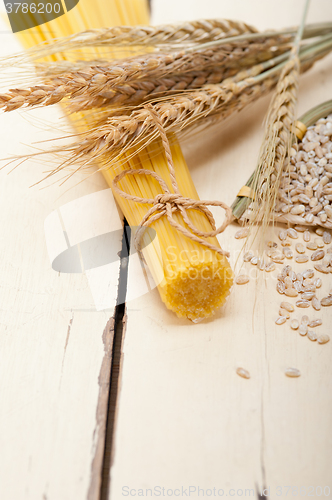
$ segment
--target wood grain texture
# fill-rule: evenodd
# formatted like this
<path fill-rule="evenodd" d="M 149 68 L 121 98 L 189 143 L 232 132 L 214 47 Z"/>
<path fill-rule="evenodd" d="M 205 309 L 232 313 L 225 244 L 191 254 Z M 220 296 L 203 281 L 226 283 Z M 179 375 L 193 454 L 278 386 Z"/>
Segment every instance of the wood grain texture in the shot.
<path fill-rule="evenodd" d="M 0 172 L 0 268 L 0 323 L 1 339 L 0 388 L 1 398 L 0 421 L 0 497 L 7 500 L 78 500 L 98 498 L 107 408 L 113 334 L 113 321 L 109 319 L 116 305 L 117 287 L 113 286 L 113 295 L 108 310 L 97 312 L 87 278 L 82 274 L 62 274 L 52 270 L 45 242 L 44 221 L 51 212 L 69 202 L 107 188 L 101 175 L 91 177 L 83 182 L 83 175 L 60 187 L 56 184 L 43 189 L 28 187 L 41 179 L 53 158 L 46 157 L 41 160 L 27 162 L 8 175 L 9 167 Z M 49 139 L 60 133 L 53 127 L 61 119 L 60 110 L 55 107 L 34 112 L 0 114 L 0 157 L 32 151 L 25 144 Z M 12 53 L 21 49 L 12 35 L 2 23 L 0 29 L 0 55 Z M 77 225 L 85 223 L 81 220 L 77 220 Z M 121 251 L 121 240 L 117 244 Z"/>
<path fill-rule="evenodd" d="M 222 489 L 225 495 L 238 498 L 245 495 L 257 498 L 263 487 L 269 488 L 269 499 L 287 498 L 285 488 L 279 496 L 277 486 L 307 487 L 306 496 L 310 493 L 309 486 L 332 486 L 331 454 L 332 450 L 331 430 L 332 392 L 331 342 L 323 347 L 291 331 L 289 325 L 276 326 L 274 322 L 282 299 L 275 290 L 275 282 L 270 275 L 263 280 L 260 273 L 257 281 L 253 275 L 249 284 L 235 287 L 226 305 L 213 319 L 195 325 L 177 318 L 166 309 L 155 290 L 127 304 L 127 327 L 124 343 L 124 356 L 113 465 L 111 471 L 111 500 L 139 494 L 139 488 L 149 498 L 149 488 L 159 487 L 153 497 L 170 495 L 166 490 L 187 489 L 192 486 L 190 498 L 202 498 L 197 489 Z M 263 134 L 262 123 L 269 101 L 267 97 L 224 124 L 200 134 L 183 144 L 184 153 L 200 196 L 204 199 L 220 199 L 230 204 L 255 167 Z M 273 28 L 298 23 L 300 16 L 299 2 L 284 0 L 277 2 L 216 1 L 196 2 L 186 0 L 182 2 L 155 0 L 153 7 L 154 23 L 206 17 L 240 18 L 261 28 Z M 301 78 L 298 115 L 331 97 L 332 56 L 328 56 Z M 313 3 L 308 18 L 310 22 L 332 19 L 332 3 L 321 0 Z M 221 247 L 231 251 L 233 265 L 241 248 L 241 241 L 233 239 L 237 228 L 234 224 L 220 238 Z M 326 307 L 321 313 L 307 313 L 314 317 L 323 317 L 321 332 L 331 333 L 331 309 Z M 298 367 L 303 375 L 297 379 L 287 378 L 283 373 L 288 366 Z M 246 368 L 251 374 L 250 381 L 241 378 L 234 373 L 238 366 Z M 324 282 L 325 292 L 332 287 L 328 277 Z M 308 310 L 297 312 L 295 318 L 305 314 Z M 129 265 L 129 290 L 132 285 Z"/>

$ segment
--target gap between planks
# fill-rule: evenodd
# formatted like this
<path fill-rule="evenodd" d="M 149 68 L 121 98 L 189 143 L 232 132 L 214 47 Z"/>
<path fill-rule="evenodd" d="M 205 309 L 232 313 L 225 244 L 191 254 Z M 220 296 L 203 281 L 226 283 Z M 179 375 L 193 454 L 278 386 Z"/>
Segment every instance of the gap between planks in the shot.
<path fill-rule="evenodd" d="M 110 471 L 113 454 L 113 439 L 115 428 L 120 376 L 121 376 L 122 346 L 126 321 L 126 307 L 125 303 L 127 287 L 128 265 L 130 250 L 130 229 L 126 220 L 124 220 L 124 226 L 120 259 L 120 268 L 117 299 L 117 303 L 113 315 L 107 323 L 103 333 L 103 340 L 105 352 L 99 376 L 99 384 L 100 388 L 96 413 L 96 420 L 97 424 L 95 429 L 96 439 L 95 451 L 91 468 L 91 477 L 87 500 L 107 500 L 109 495 L 110 477 Z"/>

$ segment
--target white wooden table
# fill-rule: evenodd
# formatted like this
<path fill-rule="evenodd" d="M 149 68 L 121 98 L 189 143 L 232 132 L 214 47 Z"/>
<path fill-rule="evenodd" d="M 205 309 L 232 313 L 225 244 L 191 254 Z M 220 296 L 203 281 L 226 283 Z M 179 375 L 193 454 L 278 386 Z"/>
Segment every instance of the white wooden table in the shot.
<path fill-rule="evenodd" d="M 117 500 L 156 487 L 161 496 L 184 491 L 194 499 L 223 491 L 225 496 L 258 496 L 266 487 L 269 499 L 294 497 L 296 492 L 285 487 L 305 487 L 306 496 L 319 497 L 319 486 L 332 488 L 331 439 L 332 383 L 331 344 L 319 346 L 274 324 L 279 302 L 274 282 L 260 279 L 233 291 L 225 307 L 211 320 L 195 325 L 177 318 L 163 306 L 156 290 L 127 302 L 112 457 L 110 499 Z M 103 460 L 117 287 L 113 282 L 109 291 L 110 308 L 97 311 L 90 279 L 84 274 L 57 273 L 51 268 L 43 225 L 54 209 L 58 215 L 64 205 L 105 189 L 106 184 L 100 175 L 82 181 L 80 175 L 62 187 L 54 185 L 44 189 L 28 187 L 40 180 L 51 158 L 26 162 L 7 176 L 8 168 L 0 172 L 1 340 L 0 386 L 1 390 L 0 429 L 0 498 L 7 500 L 99 500 L 100 478 Z M 203 199 L 221 199 L 230 204 L 255 165 L 263 132 L 262 123 L 270 97 L 266 97 L 224 124 L 183 143 L 183 150 L 200 195 Z M 262 29 L 298 24 L 302 3 L 297 0 L 236 0 L 174 1 L 153 0 L 152 23 L 160 23 L 199 18 L 220 17 L 241 19 Z M 61 115 L 58 108 L 0 115 L 0 157 L 27 152 L 29 144 L 54 137 L 58 131 L 51 130 Z M 299 114 L 332 97 L 332 55 L 301 77 Z M 332 20 L 332 1 L 314 0 L 308 18 L 310 22 Z M 14 37 L 0 24 L 1 56 L 19 50 Z M 234 261 L 242 244 L 234 239 L 235 225 L 221 236 L 222 245 L 230 250 Z M 288 365 L 298 367 L 303 375 L 298 379 L 285 378 L 284 370 Z M 251 380 L 243 380 L 234 373 L 238 365 L 250 370 Z M 322 317 L 326 328 L 331 330 L 331 311 L 323 310 Z M 128 291 L 137 285 L 129 264 Z"/>

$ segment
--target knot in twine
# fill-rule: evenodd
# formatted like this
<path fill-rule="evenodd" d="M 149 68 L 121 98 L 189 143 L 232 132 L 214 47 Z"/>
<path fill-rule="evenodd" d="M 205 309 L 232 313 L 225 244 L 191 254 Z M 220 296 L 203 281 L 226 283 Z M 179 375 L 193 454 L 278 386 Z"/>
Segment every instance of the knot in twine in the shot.
<path fill-rule="evenodd" d="M 214 237 L 223 232 L 232 220 L 232 209 L 222 201 L 216 201 L 196 200 L 182 196 L 179 190 L 176 178 L 174 166 L 168 139 L 159 115 L 155 109 L 150 103 L 144 106 L 150 111 L 152 118 L 156 125 L 160 134 L 165 152 L 172 185 L 174 193 L 171 193 L 165 181 L 158 174 L 153 171 L 145 169 L 128 169 L 123 171 L 113 179 L 113 189 L 115 193 L 128 200 L 144 204 L 149 204 L 153 205 L 147 212 L 140 223 L 137 230 L 134 241 L 137 251 L 143 259 L 141 251 L 141 239 L 145 230 L 152 224 L 164 216 L 166 216 L 170 225 L 190 239 L 222 255 L 229 257 L 229 252 L 208 242 L 204 238 Z M 163 192 L 157 195 L 152 199 L 138 197 L 127 193 L 119 188 L 117 183 L 127 175 L 144 175 L 153 177 L 159 184 Z M 187 209 L 195 209 L 205 214 L 212 228 L 211 232 L 204 232 L 195 227 L 188 217 Z M 222 225 L 218 229 L 216 227 L 213 215 L 207 207 L 208 206 L 218 206 L 224 209 L 226 213 L 225 219 Z M 191 231 L 177 222 L 173 217 L 173 212 L 180 212 L 185 223 Z"/>

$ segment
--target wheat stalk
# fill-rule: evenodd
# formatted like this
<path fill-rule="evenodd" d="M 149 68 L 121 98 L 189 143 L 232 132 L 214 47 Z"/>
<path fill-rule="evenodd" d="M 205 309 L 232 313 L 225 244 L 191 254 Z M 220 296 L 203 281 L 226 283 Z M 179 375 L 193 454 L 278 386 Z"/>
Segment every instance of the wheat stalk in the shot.
<path fill-rule="evenodd" d="M 254 206 L 254 212 L 253 221 L 261 220 L 263 227 L 269 223 L 271 214 L 274 206 L 286 158 L 292 142 L 292 134 L 296 117 L 296 110 L 300 64 L 298 56 L 294 55 L 290 61 L 288 61 L 279 79 L 266 122 L 266 129 L 263 144 L 259 158 L 258 167 L 259 174 L 254 182 L 253 187 L 257 197 L 257 202 Z"/>
<path fill-rule="evenodd" d="M 203 86 L 200 90 L 188 91 L 168 97 L 151 100 L 161 118 L 166 132 L 180 132 L 205 123 L 206 119 L 222 119 L 246 106 L 275 86 L 289 56 L 285 54 L 238 73 L 233 77 L 226 80 L 219 84 Z M 109 168 L 113 162 L 126 152 L 130 156 L 140 151 L 154 140 L 158 135 L 151 120 L 151 116 L 143 106 L 138 106 L 131 111 L 121 108 L 122 115 L 118 116 L 102 111 L 94 110 L 93 115 L 97 118 L 101 116 L 102 120 L 89 130 L 78 135 L 78 142 L 52 149 L 52 153 L 65 153 L 68 157 L 58 167 L 50 172 L 47 177 L 55 174 L 75 163 L 79 163 L 77 169 L 89 169 L 96 160 L 104 163 L 101 168 Z M 309 69 L 315 60 L 320 58 L 331 50 L 332 42 L 332 36 L 326 36 L 324 40 L 320 40 L 309 45 L 300 52 L 302 70 Z M 29 156 L 37 156 L 45 153 L 42 151 Z M 10 160 L 18 160 L 17 157 Z"/>
<path fill-rule="evenodd" d="M 0 106 L 7 111 L 17 109 L 22 106 L 50 105 L 60 102 L 63 98 L 71 97 L 84 96 L 81 107 L 74 103 L 73 110 L 80 110 L 95 106 L 118 104 L 128 100 L 128 105 L 140 102 L 157 88 L 161 87 L 157 92 L 170 90 L 175 86 L 179 89 L 186 88 L 191 79 L 186 77 L 186 73 L 210 70 L 202 80 L 201 84 L 205 83 L 212 69 L 219 69 L 218 73 L 226 68 L 235 69 L 270 59 L 277 54 L 282 54 L 289 49 L 289 45 L 284 43 L 284 37 L 269 38 L 261 43 L 243 43 L 234 47 L 209 49 L 205 51 L 186 54 L 182 52 L 155 55 L 151 54 L 124 60 L 120 63 L 104 66 L 86 66 L 80 71 L 72 71 L 46 78 L 36 85 L 27 89 L 12 89 L 8 93 L 0 95 Z M 168 83 L 166 77 L 170 79 Z"/>
<path fill-rule="evenodd" d="M 205 20 L 199 20 L 176 24 L 171 24 L 155 26 L 123 26 L 104 28 L 93 30 L 89 30 L 71 35 L 52 42 L 52 45 L 40 46 L 29 51 L 29 55 L 38 58 L 48 55 L 69 50 L 81 49 L 83 47 L 100 47 L 105 46 L 109 47 L 126 46 L 145 46 L 175 48 L 181 46 L 186 46 L 203 42 L 221 40 L 225 38 L 241 35 L 247 33 L 257 33 L 256 28 L 240 21 L 235 21 L 223 19 L 209 19 Z"/>
<path fill-rule="evenodd" d="M 57 173 L 75 163 L 79 164 L 78 168 L 87 168 L 97 161 L 103 164 L 103 168 L 109 168 L 110 164 L 126 152 L 130 155 L 134 146 L 136 154 L 158 137 L 158 132 L 148 110 L 142 106 L 134 111 L 128 116 L 126 115 L 111 117 L 98 124 L 87 132 L 79 133 L 77 142 L 50 150 L 54 153 L 68 153 L 70 157 L 49 173 L 46 178 Z M 255 79 L 251 77 L 239 82 L 230 81 L 220 85 L 205 85 L 202 90 L 189 92 L 184 96 L 179 95 L 174 98 L 155 102 L 154 106 L 161 119 L 165 132 L 178 132 L 196 123 L 208 116 L 216 114 L 226 117 L 247 105 L 258 97 L 272 88 L 276 82 L 276 77 L 267 78 L 256 85 Z M 44 152 L 32 154 L 31 156 L 38 156 Z"/>
<path fill-rule="evenodd" d="M 310 0 L 306 0 L 302 20 L 289 60 L 285 65 L 282 71 L 266 117 L 265 133 L 258 161 L 258 166 L 253 181 L 253 189 L 255 193 L 255 201 L 252 205 L 252 211 L 250 219 L 250 225 L 256 224 L 260 220 L 263 230 L 270 223 L 278 193 L 283 172 L 293 139 L 293 134 L 295 129 L 296 113 L 300 68 L 299 49 L 306 16 Z"/>
<path fill-rule="evenodd" d="M 259 33 L 255 28 L 243 22 L 221 19 L 209 19 L 186 22 L 187 23 L 156 26 L 138 26 L 134 27 L 124 26 L 88 30 L 55 40 L 49 41 L 32 48 L 23 55 L 17 55 L 4 59 L 0 59 L 1 66 L 12 66 L 30 59 L 38 59 L 61 52 L 80 50 L 86 47 L 112 47 L 135 46 L 153 47 L 157 50 L 187 48 L 197 44 L 206 43 L 222 43 L 226 41 L 239 41 L 245 38 L 252 40 L 263 37 L 276 36 L 276 32 Z M 317 23 L 305 27 L 303 37 L 308 38 L 331 32 L 331 23 Z M 293 27 L 279 31 L 279 35 L 292 36 L 296 33 L 297 29 Z"/>
<path fill-rule="evenodd" d="M 293 58 L 288 62 L 288 55 L 284 54 L 272 60 L 266 61 L 246 70 L 242 70 L 234 76 L 223 81 L 219 84 L 210 84 L 204 85 L 198 90 L 187 91 L 170 96 L 150 100 L 161 118 L 165 131 L 178 133 L 187 128 L 198 124 L 208 117 L 217 115 L 224 117 L 224 111 L 241 109 L 259 95 L 276 84 L 278 77 L 282 73 L 277 94 L 283 96 L 275 99 L 274 103 L 271 107 L 271 121 L 276 108 L 277 117 L 285 111 L 281 99 L 285 97 L 290 98 L 294 76 Z M 154 140 L 156 133 L 150 114 L 142 104 L 125 114 L 107 117 L 77 143 L 78 155 L 85 151 L 86 155 L 92 153 L 99 155 L 108 154 L 110 159 L 116 158 L 117 150 L 123 153 L 133 147 L 144 147 Z M 303 69 L 309 69 L 314 61 L 321 56 L 319 51 L 313 51 L 316 43 L 302 51 L 301 56 L 305 64 Z M 331 51 L 332 38 L 328 43 Z M 325 54 L 327 50 L 325 44 L 323 48 Z M 281 117 L 289 125 L 285 117 Z M 279 64 L 281 60 L 287 61 Z M 277 128 L 272 126 L 273 131 Z"/>

